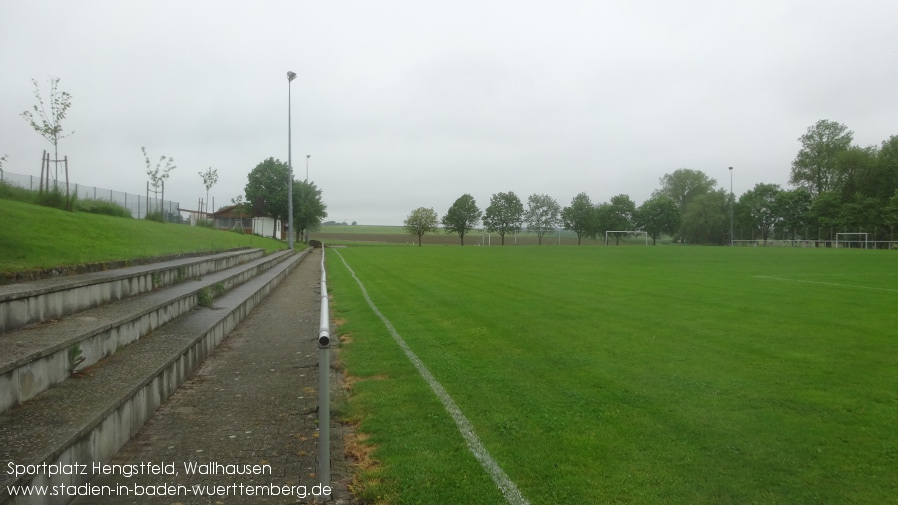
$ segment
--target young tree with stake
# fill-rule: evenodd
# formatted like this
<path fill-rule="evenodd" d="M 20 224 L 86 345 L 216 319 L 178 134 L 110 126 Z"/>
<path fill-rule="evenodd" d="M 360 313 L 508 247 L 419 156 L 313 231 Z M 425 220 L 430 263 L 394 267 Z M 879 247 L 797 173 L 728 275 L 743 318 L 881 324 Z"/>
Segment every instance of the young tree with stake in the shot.
<path fill-rule="evenodd" d="M 154 168 L 153 168 L 144 146 L 140 149 L 142 150 L 147 168 L 147 174 L 150 179 L 150 184 L 154 189 L 157 194 L 161 185 L 164 187 L 164 182 L 170 176 L 170 172 L 177 167 L 173 164 L 173 158 L 162 155 Z M 161 207 L 159 211 L 161 212 Z"/>
<path fill-rule="evenodd" d="M 198 172 L 202 179 L 207 192 L 205 203 L 206 211 L 208 215 L 209 203 L 209 192 L 212 186 L 217 183 L 218 179 L 217 169 L 213 170 L 210 166 L 205 172 Z"/>
<path fill-rule="evenodd" d="M 54 158 L 53 162 L 56 167 L 54 178 L 54 191 L 58 191 L 58 165 L 59 161 L 58 150 L 58 144 L 60 139 L 73 134 L 74 131 L 64 134 L 62 125 L 62 121 L 71 105 L 71 95 L 67 92 L 58 90 L 59 77 L 50 76 L 49 80 L 50 86 L 49 100 L 50 112 L 47 113 L 45 103 L 41 95 L 39 86 L 36 80 L 32 79 L 35 88 L 34 94 L 39 104 L 33 106 L 31 111 L 26 110 L 21 115 L 32 127 L 36 131 L 53 145 Z M 50 168 L 48 163 L 45 186 L 42 171 L 40 188 L 42 192 L 45 187 L 49 191 Z M 66 194 L 65 209 L 71 210 L 71 201 L 69 197 L 67 163 L 66 166 Z"/>
<path fill-rule="evenodd" d="M 49 114 L 47 113 L 45 103 L 41 95 L 38 81 L 31 79 L 34 86 L 34 94 L 38 102 L 30 111 L 26 110 L 21 115 L 32 127 L 38 133 L 51 143 L 54 149 L 54 161 L 58 161 L 58 143 L 60 139 L 72 135 L 75 131 L 63 134 L 62 120 L 66 117 L 67 111 L 71 105 L 71 95 L 67 92 L 58 90 L 58 84 L 61 78 L 50 76 L 49 80 L 50 86 L 49 102 L 50 108 Z"/>

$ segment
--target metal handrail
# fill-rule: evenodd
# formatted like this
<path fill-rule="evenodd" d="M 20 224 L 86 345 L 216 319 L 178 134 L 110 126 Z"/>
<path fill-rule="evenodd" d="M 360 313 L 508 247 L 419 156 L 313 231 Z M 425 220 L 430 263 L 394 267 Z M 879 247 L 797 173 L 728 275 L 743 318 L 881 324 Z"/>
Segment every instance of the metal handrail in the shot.
<path fill-rule="evenodd" d="M 320 324 L 318 336 L 319 356 L 319 393 L 318 418 L 319 432 L 318 445 L 319 449 L 318 462 L 318 480 L 321 486 L 330 488 L 330 402 L 330 333 L 329 300 L 327 290 L 325 260 L 325 247 L 322 243 L 320 295 L 321 293 Z"/>

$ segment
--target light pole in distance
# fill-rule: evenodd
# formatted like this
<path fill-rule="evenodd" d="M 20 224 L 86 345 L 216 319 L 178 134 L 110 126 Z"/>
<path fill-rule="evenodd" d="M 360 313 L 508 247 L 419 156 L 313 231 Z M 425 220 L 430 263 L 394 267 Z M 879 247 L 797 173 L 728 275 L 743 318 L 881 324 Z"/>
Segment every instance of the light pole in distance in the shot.
<path fill-rule="evenodd" d="M 307 162 L 306 167 L 306 176 L 305 180 L 306 186 L 308 186 L 308 179 L 309 159 L 311 155 L 307 154 L 306 158 Z M 307 225 L 304 231 L 304 242 L 309 244 L 309 230 Z M 303 198 L 309 198 L 310 194 L 307 188 L 305 188 Z"/>
<path fill-rule="evenodd" d="M 731 248 L 734 244 L 733 237 L 734 228 L 733 230 L 733 215 L 734 211 L 733 209 L 734 205 L 733 184 L 733 167 L 729 167 L 731 179 L 730 217 L 730 244 Z"/>
<path fill-rule="evenodd" d="M 288 246 L 290 250 L 294 250 L 293 211 L 293 193 L 292 146 L 291 109 L 292 109 L 291 98 L 291 83 L 296 78 L 296 74 L 291 71 L 287 71 L 288 85 L 288 231 L 289 235 L 288 242 Z"/>

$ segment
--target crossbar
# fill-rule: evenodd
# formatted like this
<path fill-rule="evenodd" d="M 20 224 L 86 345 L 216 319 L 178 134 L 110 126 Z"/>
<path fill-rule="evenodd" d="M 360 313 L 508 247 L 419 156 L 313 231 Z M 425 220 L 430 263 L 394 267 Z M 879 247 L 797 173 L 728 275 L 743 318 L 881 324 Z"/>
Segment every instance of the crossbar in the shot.
<path fill-rule="evenodd" d="M 608 233 L 621 233 L 636 234 L 641 233 L 645 234 L 645 245 L 647 245 L 648 233 L 644 231 L 640 230 L 607 230 L 605 233 L 605 245 L 608 246 Z"/>

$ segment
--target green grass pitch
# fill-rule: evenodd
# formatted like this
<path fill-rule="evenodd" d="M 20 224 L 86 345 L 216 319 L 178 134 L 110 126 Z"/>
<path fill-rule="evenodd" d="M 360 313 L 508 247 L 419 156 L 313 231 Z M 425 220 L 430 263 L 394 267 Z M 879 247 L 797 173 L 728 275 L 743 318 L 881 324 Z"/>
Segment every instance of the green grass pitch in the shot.
<path fill-rule="evenodd" d="M 532 504 L 583 503 L 889 503 L 898 495 L 898 377 L 898 256 L 889 251 L 699 247 L 348 247 L 339 251 L 366 286 L 373 300 L 462 409 L 495 459 Z M 356 488 L 366 499 L 398 503 L 504 503 L 503 498 L 466 448 L 452 421 L 362 298 L 359 289 L 334 251 L 328 251 L 329 285 L 346 343 L 340 351 L 348 374 L 356 378 L 346 409 L 375 450 L 378 465 L 364 471 Z"/>

